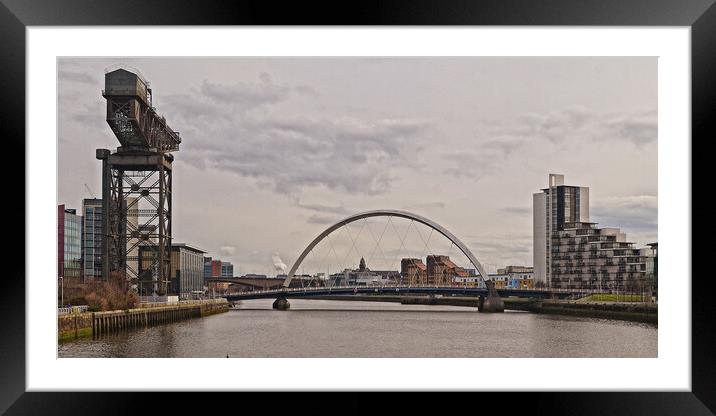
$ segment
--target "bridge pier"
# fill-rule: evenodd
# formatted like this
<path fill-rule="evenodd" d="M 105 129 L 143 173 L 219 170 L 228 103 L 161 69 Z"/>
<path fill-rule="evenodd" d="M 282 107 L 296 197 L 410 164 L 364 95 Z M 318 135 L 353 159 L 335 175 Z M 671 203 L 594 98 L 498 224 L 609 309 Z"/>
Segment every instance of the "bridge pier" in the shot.
<path fill-rule="evenodd" d="M 495 313 L 504 312 L 504 301 L 501 299 L 494 286 L 494 282 L 487 280 L 485 281 L 488 290 L 488 294 L 486 298 L 480 296 L 478 304 L 478 309 L 480 312 Z"/>
<path fill-rule="evenodd" d="M 286 298 L 282 296 L 281 296 L 274 301 L 272 307 L 277 310 L 286 310 L 290 309 L 290 304 Z"/>

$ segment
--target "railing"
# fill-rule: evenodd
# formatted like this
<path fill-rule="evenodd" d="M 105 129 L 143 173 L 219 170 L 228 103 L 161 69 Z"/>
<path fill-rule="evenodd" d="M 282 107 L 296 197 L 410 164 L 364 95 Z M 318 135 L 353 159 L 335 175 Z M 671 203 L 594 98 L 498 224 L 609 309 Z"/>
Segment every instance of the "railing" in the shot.
<path fill-rule="evenodd" d="M 233 296 L 265 294 L 298 293 L 320 292 L 336 290 L 343 291 L 353 289 L 356 293 L 357 290 L 366 291 L 373 289 L 376 291 L 381 290 L 395 290 L 396 292 L 400 289 L 426 288 L 443 289 L 477 289 L 488 290 L 482 287 L 456 286 L 422 285 L 393 285 L 391 286 L 335 286 L 329 287 L 323 286 L 316 287 L 294 288 L 268 289 L 235 293 L 224 295 L 227 296 Z M 575 292 L 595 292 L 595 290 L 585 289 L 553 288 L 535 288 L 531 289 L 518 289 L 523 291 L 546 292 L 570 293 Z M 497 289 L 510 289 L 512 288 L 495 288 Z"/>
<path fill-rule="evenodd" d="M 58 310 L 58 315 L 66 315 L 70 314 L 86 312 L 88 309 L 88 305 L 78 305 L 80 306 L 63 307 L 59 307 Z"/>
<path fill-rule="evenodd" d="M 142 302 L 137 305 L 136 308 L 149 308 L 165 306 L 200 305 L 205 304 L 218 303 L 222 303 L 226 301 L 222 296 L 221 298 L 217 297 L 212 299 L 190 300 L 182 300 L 167 302 Z M 249 293 L 256 293 L 254 292 L 246 292 Z"/>

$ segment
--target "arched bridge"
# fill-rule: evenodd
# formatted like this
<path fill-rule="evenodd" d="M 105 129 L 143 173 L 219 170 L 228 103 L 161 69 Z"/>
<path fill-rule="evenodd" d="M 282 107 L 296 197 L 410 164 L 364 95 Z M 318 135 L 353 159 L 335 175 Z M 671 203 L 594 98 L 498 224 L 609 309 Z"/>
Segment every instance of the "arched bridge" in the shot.
<path fill-rule="evenodd" d="M 438 232 L 444 236 L 457 246 L 473 265 L 483 279 L 488 275 L 476 257 L 463 242 L 458 239 L 455 235 L 439 224 L 425 217 L 405 211 L 395 210 L 375 210 L 361 213 L 348 217 L 327 228 L 312 241 L 301 254 L 291 268 L 286 278 L 283 286 L 289 288 L 296 271 L 306 257 L 316 245 L 333 232 L 346 225 L 362 219 L 374 217 L 396 217 L 403 218 L 418 222 L 427 226 Z"/>
<path fill-rule="evenodd" d="M 324 230 L 307 246 L 292 266 L 281 288 L 274 287 L 263 290 L 242 292 L 224 296 L 230 301 L 275 298 L 273 308 L 278 309 L 289 309 L 288 298 L 318 298 L 334 295 L 428 295 L 457 296 L 471 296 L 480 298 L 480 303 L 487 312 L 502 312 L 504 308 L 501 298 L 512 296 L 531 298 L 562 298 L 580 295 L 580 291 L 533 289 L 496 289 L 492 281 L 484 281 L 488 274 L 476 257 L 462 241 L 444 227 L 425 217 L 405 211 L 393 210 L 376 210 L 353 215 L 342 220 Z M 297 287 L 295 275 L 297 269 L 314 247 L 333 232 L 350 223 L 372 217 L 398 217 L 421 223 L 440 233 L 454 244 L 465 255 L 475 268 L 485 284 L 474 287 L 451 285 L 409 285 L 400 283 L 375 285 L 339 286 L 310 285 L 306 287 Z"/>

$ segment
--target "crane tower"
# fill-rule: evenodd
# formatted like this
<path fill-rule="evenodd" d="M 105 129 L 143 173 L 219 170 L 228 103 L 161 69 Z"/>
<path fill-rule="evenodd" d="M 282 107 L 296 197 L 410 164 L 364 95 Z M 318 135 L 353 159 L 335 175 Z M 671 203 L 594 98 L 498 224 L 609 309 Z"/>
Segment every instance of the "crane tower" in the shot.
<path fill-rule="evenodd" d="M 169 127 L 164 117 L 158 115 L 152 104 L 152 91 L 147 81 L 137 72 L 119 67 L 105 72 L 105 89 L 101 92 L 107 103 L 106 121 L 120 143 L 115 152 L 105 149 L 96 149 L 96 156 L 102 163 L 103 236 L 102 277 L 106 281 L 113 275 L 123 277 L 142 294 L 164 295 L 172 292 L 170 263 L 172 232 L 172 151 L 179 151 L 180 135 Z"/>

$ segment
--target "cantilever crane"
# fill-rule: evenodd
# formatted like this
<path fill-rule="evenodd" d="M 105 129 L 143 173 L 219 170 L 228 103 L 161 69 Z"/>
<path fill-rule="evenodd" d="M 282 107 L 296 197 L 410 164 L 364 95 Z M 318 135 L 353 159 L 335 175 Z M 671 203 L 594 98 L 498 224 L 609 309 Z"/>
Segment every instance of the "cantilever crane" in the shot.
<path fill-rule="evenodd" d="M 106 88 L 102 93 L 103 97 L 107 99 L 107 122 L 122 146 L 140 149 L 155 149 L 159 152 L 170 152 L 178 150 L 181 139 L 178 133 L 172 130 L 167 124 L 165 118 L 157 114 L 151 102 L 152 91 L 147 82 L 139 75 L 121 68 L 105 75 Z"/>
<path fill-rule="evenodd" d="M 105 72 L 105 89 L 101 92 L 107 103 L 106 121 L 121 145 L 114 153 L 106 149 L 97 149 L 96 157 L 102 161 L 103 168 L 102 189 L 103 211 L 103 277 L 106 281 L 113 275 L 123 276 L 136 291 L 163 295 L 180 290 L 172 279 L 170 265 L 171 248 L 172 176 L 173 157 L 170 152 L 177 151 L 181 142 L 179 133 L 170 128 L 164 117 L 158 115 L 152 104 L 152 92 L 148 82 L 137 72 L 121 67 Z"/>

